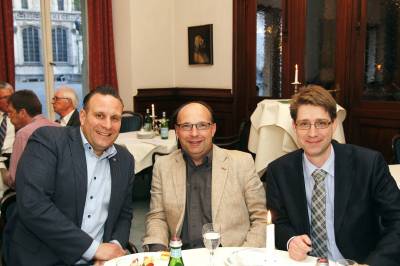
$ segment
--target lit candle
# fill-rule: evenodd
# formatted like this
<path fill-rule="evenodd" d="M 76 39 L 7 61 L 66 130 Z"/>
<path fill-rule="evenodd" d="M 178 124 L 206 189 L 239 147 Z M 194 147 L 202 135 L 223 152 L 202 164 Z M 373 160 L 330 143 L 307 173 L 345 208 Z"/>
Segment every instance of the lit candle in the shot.
<path fill-rule="evenodd" d="M 295 85 L 297 83 L 299 83 L 298 78 L 298 64 L 295 64 L 295 77 L 294 81 Z"/>
<path fill-rule="evenodd" d="M 151 108 L 152 116 L 153 120 L 155 117 L 155 108 L 154 104 L 151 104 Z"/>
<path fill-rule="evenodd" d="M 268 211 L 267 216 L 266 236 L 266 246 L 267 256 L 267 260 L 272 260 L 273 255 L 275 248 L 275 226 L 272 222 L 271 215 L 270 211 Z"/>

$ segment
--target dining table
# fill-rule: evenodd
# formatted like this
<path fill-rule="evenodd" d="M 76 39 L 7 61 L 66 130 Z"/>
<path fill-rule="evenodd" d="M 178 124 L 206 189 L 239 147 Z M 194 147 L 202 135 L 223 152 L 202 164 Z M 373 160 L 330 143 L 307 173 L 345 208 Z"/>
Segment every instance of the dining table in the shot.
<path fill-rule="evenodd" d="M 287 251 L 273 250 L 272 255 L 268 256 L 265 248 L 228 247 L 220 247 L 215 250 L 214 259 L 214 265 L 217 266 L 274 266 L 315 266 L 316 264 L 317 258 L 309 256 L 304 261 L 296 261 L 290 258 Z M 140 266 L 141 266 L 145 256 L 152 257 L 155 266 L 168 266 L 168 260 L 162 259 L 161 252 L 146 252 L 144 253 L 138 253 L 116 258 L 105 263 L 105 266 L 131 266 L 132 261 L 137 258 Z M 182 256 L 185 266 L 201 266 L 210 265 L 210 256 L 209 251 L 205 248 L 200 248 L 196 249 L 182 250 Z"/>
<path fill-rule="evenodd" d="M 115 142 L 115 143 L 126 147 L 129 152 L 133 155 L 135 163 L 135 174 L 153 165 L 153 154 L 168 154 L 172 152 L 177 149 L 177 143 L 174 129 L 169 131 L 168 139 L 162 139 L 158 134 L 150 138 L 139 138 L 141 131 L 136 131 L 121 133 L 119 135 Z"/>
<path fill-rule="evenodd" d="M 295 132 L 292 125 L 292 119 L 290 115 L 290 100 L 285 99 L 281 100 L 267 99 L 258 103 L 256 108 L 250 117 L 251 125 L 249 136 L 248 145 L 248 150 L 255 154 L 255 165 L 257 173 L 262 176 L 270 162 L 286 154 L 299 148 Z M 343 126 L 343 122 L 346 116 L 346 110 L 338 104 L 337 107 L 337 127 L 333 135 L 333 139 L 337 140 L 340 143 L 345 143 L 345 138 Z"/>

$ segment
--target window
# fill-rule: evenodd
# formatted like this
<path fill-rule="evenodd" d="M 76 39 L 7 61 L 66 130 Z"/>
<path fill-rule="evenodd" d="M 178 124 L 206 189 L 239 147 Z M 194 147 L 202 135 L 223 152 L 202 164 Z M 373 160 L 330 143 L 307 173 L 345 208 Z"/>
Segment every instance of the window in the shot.
<path fill-rule="evenodd" d="M 21 8 L 24 9 L 28 9 L 28 0 L 21 0 Z"/>
<path fill-rule="evenodd" d="M 40 61 L 39 40 L 39 31 L 37 27 L 31 27 L 33 26 L 25 28 L 22 30 L 23 43 L 23 50 L 24 62 L 29 63 L 39 63 Z"/>
<path fill-rule="evenodd" d="M 53 60 L 56 62 L 68 62 L 67 33 L 67 29 L 61 27 L 57 27 L 52 29 L 52 34 L 53 54 Z"/>
<path fill-rule="evenodd" d="M 76 11 L 81 11 L 81 1 L 79 0 L 74 0 L 73 3 L 74 3 L 73 6 L 73 10 Z"/>
<path fill-rule="evenodd" d="M 57 1 L 58 5 L 58 11 L 64 11 L 64 0 L 59 0 Z"/>

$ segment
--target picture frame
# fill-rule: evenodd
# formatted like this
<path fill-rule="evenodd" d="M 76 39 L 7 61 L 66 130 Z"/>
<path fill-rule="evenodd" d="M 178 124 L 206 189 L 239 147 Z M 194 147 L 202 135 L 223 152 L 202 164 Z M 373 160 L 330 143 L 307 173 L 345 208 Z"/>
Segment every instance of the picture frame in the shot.
<path fill-rule="evenodd" d="M 188 27 L 188 51 L 189 65 L 213 65 L 213 24 L 205 24 L 207 25 L 192 26 Z"/>

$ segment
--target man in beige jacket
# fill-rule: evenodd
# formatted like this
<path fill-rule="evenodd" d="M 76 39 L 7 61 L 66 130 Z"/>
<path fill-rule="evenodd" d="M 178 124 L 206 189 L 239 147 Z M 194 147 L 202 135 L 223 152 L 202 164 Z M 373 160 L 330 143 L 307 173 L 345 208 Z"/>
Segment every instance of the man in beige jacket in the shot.
<path fill-rule="evenodd" d="M 237 151 L 222 149 L 211 143 L 216 130 L 211 108 L 207 104 L 199 102 L 192 102 L 183 105 L 177 111 L 175 131 L 182 148 L 168 155 L 158 158 L 154 166 L 151 193 L 150 210 L 146 218 L 146 229 L 143 244 L 145 250 L 154 251 L 167 249 L 169 239 L 174 235 L 182 237 L 183 248 L 195 248 L 203 246 L 201 230 L 204 223 L 214 223 L 221 231 L 221 246 L 242 246 L 265 247 L 266 206 L 265 193 L 262 183 L 255 171 L 253 159 L 250 154 Z"/>

